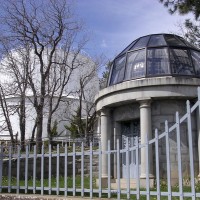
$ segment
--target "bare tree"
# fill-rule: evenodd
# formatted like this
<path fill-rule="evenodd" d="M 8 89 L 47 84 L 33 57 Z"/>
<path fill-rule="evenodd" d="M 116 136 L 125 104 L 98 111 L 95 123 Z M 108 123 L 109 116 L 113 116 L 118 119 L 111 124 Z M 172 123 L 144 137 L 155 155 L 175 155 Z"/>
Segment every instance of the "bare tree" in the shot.
<path fill-rule="evenodd" d="M 76 135 L 80 137 L 87 137 L 89 132 L 93 132 L 94 125 L 96 117 L 95 109 L 94 98 L 99 89 L 99 80 L 97 74 L 97 72 L 100 67 L 101 60 L 97 59 L 92 59 L 86 56 L 82 56 L 80 60 L 79 67 L 76 72 L 76 78 L 74 78 L 76 87 L 74 88 L 75 92 L 73 95 L 77 97 L 76 106 L 72 106 L 71 115 L 66 117 L 70 125 L 66 125 L 66 128 L 70 131 L 78 133 Z"/>
<path fill-rule="evenodd" d="M 2 114 L 5 119 L 3 123 L 2 122 L 1 130 L 8 130 L 11 140 L 12 145 L 14 142 L 14 137 L 13 130 L 11 122 L 10 117 L 15 111 L 16 110 L 11 107 L 9 107 L 7 103 L 6 98 L 4 91 L 4 90 L 0 84 L 0 104 L 2 112 Z"/>
<path fill-rule="evenodd" d="M 3 35 L 1 37 L 5 40 L 9 40 L 12 44 L 12 48 L 16 48 L 17 46 L 24 47 L 28 45 L 32 50 L 32 58 L 35 62 L 26 72 L 29 86 L 31 89 L 33 97 L 32 101 L 36 111 L 37 127 L 36 141 L 40 150 L 41 145 L 43 125 L 43 117 L 46 97 L 49 97 L 49 108 L 48 133 L 50 130 L 52 115 L 58 107 L 60 101 L 65 87 L 72 72 L 74 70 L 77 56 L 85 44 L 85 38 L 78 39 L 82 27 L 73 16 L 71 10 L 71 5 L 65 0 L 45 0 L 40 2 L 32 0 L 27 1 L 23 0 L 9 0 L 4 2 L 3 8 L 4 10 L 3 15 L 1 18 L 2 26 L 7 31 L 2 31 Z M 57 53 L 57 49 L 61 49 L 64 53 L 60 59 L 56 60 Z M 58 101 L 53 103 L 54 95 L 58 95 Z M 57 75 L 51 75 L 55 73 Z"/>
<path fill-rule="evenodd" d="M 27 72 L 30 65 L 30 49 L 28 45 L 24 48 L 18 47 L 20 48 L 13 50 L 15 51 L 10 51 L 9 46 L 9 44 L 4 41 L 0 41 L 3 46 L 3 50 L 5 57 L 1 62 L 1 74 L 7 73 L 5 74 L 8 76 L 8 80 L 4 83 L 4 95 L 9 96 L 13 96 L 17 97 L 19 102 L 15 105 L 19 118 L 19 124 L 22 148 L 23 151 L 24 149 L 25 138 L 26 124 L 26 99 L 28 84 L 28 74 Z M 7 88 L 5 91 L 5 87 Z M 4 116 L 5 118 L 6 120 L 6 116 Z"/>

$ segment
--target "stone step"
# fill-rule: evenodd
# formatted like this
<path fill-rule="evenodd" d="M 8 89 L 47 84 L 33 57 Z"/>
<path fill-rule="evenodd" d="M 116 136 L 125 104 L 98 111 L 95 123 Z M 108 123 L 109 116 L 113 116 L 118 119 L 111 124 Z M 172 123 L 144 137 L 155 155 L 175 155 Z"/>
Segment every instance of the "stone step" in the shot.
<path fill-rule="evenodd" d="M 120 189 L 127 189 L 127 179 L 123 178 L 121 178 L 120 181 Z M 117 189 L 118 187 L 118 180 L 116 179 L 111 179 L 111 188 L 113 189 Z M 101 180 L 101 184 L 103 188 L 108 188 L 108 179 L 106 178 L 102 178 Z M 130 187 L 131 189 L 135 189 L 137 186 L 136 179 L 130 179 Z M 146 188 L 146 179 L 142 178 L 142 180 L 140 177 L 140 187 L 142 188 Z M 152 179 L 149 179 L 149 184 L 151 188 L 154 187 L 154 178 L 150 178 Z M 96 186 L 99 187 L 99 179 L 96 179 Z"/>
<path fill-rule="evenodd" d="M 120 179 L 120 189 L 126 189 L 127 187 L 127 180 L 125 179 Z M 130 188 L 136 188 L 136 179 L 130 179 Z M 118 187 L 118 181 L 116 178 L 115 182 L 112 182 L 111 185 L 112 190 L 113 189 L 117 189 Z"/>

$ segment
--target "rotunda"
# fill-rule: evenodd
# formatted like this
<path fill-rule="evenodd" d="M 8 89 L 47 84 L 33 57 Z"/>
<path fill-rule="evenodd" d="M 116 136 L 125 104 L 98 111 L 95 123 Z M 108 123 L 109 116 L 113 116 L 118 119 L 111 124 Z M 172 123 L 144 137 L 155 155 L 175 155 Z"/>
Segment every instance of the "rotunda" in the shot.
<path fill-rule="evenodd" d="M 107 150 L 108 143 L 109 139 L 116 149 L 116 142 L 118 138 L 122 149 L 125 147 L 125 142 L 128 137 L 130 144 L 134 145 L 134 139 L 137 135 L 144 144 L 147 135 L 150 140 L 154 135 L 155 128 L 160 132 L 165 131 L 165 119 L 170 125 L 176 122 L 175 114 L 177 110 L 181 116 L 186 113 L 186 100 L 195 100 L 197 96 L 197 88 L 200 84 L 200 50 L 186 41 L 181 37 L 171 34 L 154 34 L 141 37 L 135 40 L 118 55 L 114 58 L 112 66 L 110 70 L 107 87 L 100 91 L 96 97 L 96 108 L 100 115 L 100 125 L 102 149 Z M 183 124 L 181 127 L 181 136 L 182 156 L 184 157 L 183 170 L 184 175 L 187 176 L 189 162 L 187 158 L 188 154 L 187 126 Z M 171 170 L 173 179 L 177 178 L 176 139 L 172 134 L 170 137 L 170 148 L 171 162 L 172 166 Z M 198 155 L 198 135 L 199 125 L 196 115 L 192 114 L 192 129 L 194 137 L 194 144 L 193 151 L 195 155 Z M 164 140 L 159 145 L 160 149 L 159 153 L 161 172 L 161 177 L 166 177 L 166 152 L 163 146 Z M 146 178 L 145 163 L 146 165 L 146 155 L 145 151 L 141 151 L 140 162 L 140 179 Z M 155 166 L 153 166 L 155 157 L 153 151 L 149 151 L 149 157 L 152 163 L 150 166 L 150 177 L 154 178 Z M 103 156 L 102 177 L 107 177 L 108 173 L 106 156 Z M 135 164 L 134 158 L 130 158 L 130 173 L 132 179 L 136 177 L 134 168 Z M 126 166 L 122 159 L 121 177 L 125 178 L 127 173 Z M 113 165 L 113 177 L 116 177 L 117 170 L 114 158 Z M 198 169 L 198 160 L 198 156 L 194 156 L 195 160 L 195 169 Z M 197 175 L 199 170 L 196 170 Z"/>

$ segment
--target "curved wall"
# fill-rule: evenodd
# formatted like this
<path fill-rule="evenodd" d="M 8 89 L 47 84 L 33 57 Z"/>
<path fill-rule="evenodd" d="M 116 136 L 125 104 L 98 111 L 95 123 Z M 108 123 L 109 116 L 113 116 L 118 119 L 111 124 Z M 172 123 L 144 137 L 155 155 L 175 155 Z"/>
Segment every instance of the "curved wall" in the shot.
<path fill-rule="evenodd" d="M 168 76 L 166 77 L 160 77 L 148 78 L 133 80 L 110 86 L 104 89 L 99 92 L 95 99 L 96 107 L 97 111 L 101 110 L 104 107 L 110 107 L 125 104 L 128 102 L 135 101 L 148 98 L 154 99 L 165 98 L 179 98 L 188 99 L 195 98 L 197 94 L 196 88 L 200 85 L 200 79 L 196 78 L 176 77 L 172 77 Z"/>

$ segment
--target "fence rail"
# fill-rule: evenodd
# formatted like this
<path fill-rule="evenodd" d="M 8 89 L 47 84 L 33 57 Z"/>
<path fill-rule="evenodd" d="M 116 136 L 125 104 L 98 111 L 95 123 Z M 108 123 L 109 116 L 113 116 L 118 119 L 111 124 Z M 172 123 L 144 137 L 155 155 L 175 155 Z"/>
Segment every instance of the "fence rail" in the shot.
<path fill-rule="evenodd" d="M 83 142 L 78 149 L 74 142 L 71 150 L 66 143 L 63 149 L 58 143 L 56 150 L 52 150 L 51 144 L 48 147 L 48 151 L 44 151 L 44 145 L 42 145 L 42 150 L 39 155 L 36 151 L 36 145 L 32 153 L 26 145 L 25 152 L 21 152 L 21 147 L 17 146 L 17 152 L 13 153 L 11 145 L 7 154 L 3 152 L 3 146 L 1 146 L 0 163 L 0 192 L 6 191 L 9 193 L 13 192 L 18 193 L 30 193 L 53 194 L 69 196 L 75 196 L 79 195 L 83 197 L 87 195 L 91 198 L 96 197 L 114 197 L 118 199 L 128 199 L 132 198 L 139 199 L 143 197 L 147 199 L 155 198 L 156 199 L 183 199 L 187 197 L 193 200 L 200 197 L 200 184 L 195 176 L 194 163 L 193 144 L 194 140 L 192 130 L 192 119 L 191 115 L 195 112 L 200 113 L 200 88 L 198 88 L 198 99 L 192 107 L 188 100 L 186 104 L 187 112 L 182 116 L 177 112 L 175 116 L 176 122 L 170 126 L 166 120 L 164 132 L 159 133 L 157 129 L 155 131 L 155 137 L 152 139 L 146 138 L 146 142 L 141 144 L 139 138 L 135 137 L 135 146 L 129 146 L 128 138 L 126 141 L 126 147 L 120 150 L 120 143 L 118 139 L 116 149 L 111 149 L 110 140 L 108 143 L 108 151 L 102 151 L 100 142 L 99 147 L 94 149 L 92 142 L 86 151 Z M 181 124 L 187 123 L 187 133 L 189 153 L 189 176 L 187 185 L 185 187 L 182 162 L 181 131 Z M 178 165 L 178 178 L 176 187 L 172 185 L 171 163 L 170 138 L 172 134 L 176 137 L 176 146 Z M 146 155 L 146 170 L 145 187 L 141 188 L 139 169 L 140 159 L 140 153 L 141 149 L 145 149 Z M 161 177 L 159 146 L 161 141 L 164 141 L 166 154 L 166 178 Z M 155 181 L 153 188 L 150 183 L 151 179 L 149 175 L 150 163 L 149 152 L 150 146 L 153 147 L 155 157 L 154 162 Z M 133 152 L 135 156 L 136 170 L 135 186 L 131 187 L 130 169 L 129 157 Z M 102 156 L 107 155 L 108 169 L 108 177 L 105 184 L 102 178 Z M 125 188 L 121 186 L 122 154 L 125 155 L 127 175 L 125 184 Z M 116 187 L 113 187 L 112 180 L 112 168 L 114 156 L 116 159 L 116 164 L 117 174 Z M 96 179 L 98 179 L 98 185 L 96 185 Z"/>

